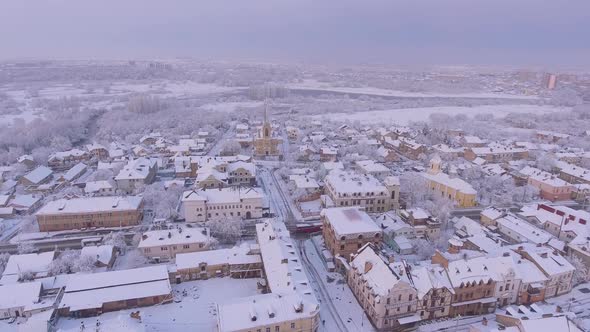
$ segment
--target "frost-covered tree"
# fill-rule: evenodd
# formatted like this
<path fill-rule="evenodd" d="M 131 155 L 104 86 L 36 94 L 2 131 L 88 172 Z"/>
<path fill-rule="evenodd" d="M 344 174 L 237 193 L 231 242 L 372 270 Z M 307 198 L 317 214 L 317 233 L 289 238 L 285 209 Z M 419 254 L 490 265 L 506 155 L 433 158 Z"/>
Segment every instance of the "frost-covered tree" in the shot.
<path fill-rule="evenodd" d="M 2 253 L 1 255 L 0 253 L 0 275 L 2 274 L 10 257 L 10 254 L 6 253 Z"/>
<path fill-rule="evenodd" d="M 425 178 L 418 173 L 414 172 L 408 172 L 403 174 L 400 178 L 400 189 L 401 193 L 405 198 L 406 203 L 408 207 L 415 207 L 425 203 L 425 201 L 432 199 L 433 196 L 431 191 Z"/>
<path fill-rule="evenodd" d="M 243 223 L 241 219 L 236 218 L 232 218 L 224 219 L 219 218 L 208 220 L 205 225 L 210 229 L 210 234 L 217 239 L 222 243 L 227 244 L 234 244 L 240 239 L 242 232 L 243 227 Z"/>
<path fill-rule="evenodd" d="M 240 153 L 241 151 L 241 145 L 235 140 L 232 139 L 225 141 L 221 150 L 221 155 L 236 155 Z"/>
<path fill-rule="evenodd" d="M 145 187 L 143 195 L 146 208 L 151 208 L 154 212 L 156 218 L 161 218 L 166 219 L 175 218 L 178 214 L 177 209 L 180 201 L 180 197 L 182 194 L 182 187 L 172 186 L 167 189 L 164 186 L 163 182 L 156 182 Z"/>
<path fill-rule="evenodd" d="M 55 260 L 50 263 L 49 268 L 49 272 L 51 275 L 66 274 L 70 273 L 79 272 L 79 264 L 80 252 L 78 251 L 67 249 L 59 254 L 59 255 Z"/>
<path fill-rule="evenodd" d="M 123 253 L 126 251 L 127 245 L 125 238 L 125 236 L 123 232 L 112 232 L 108 234 L 103 238 L 103 244 L 108 245 L 112 245 Z"/>
<path fill-rule="evenodd" d="M 573 276 L 573 285 L 575 286 L 582 283 L 590 280 L 590 273 L 589 268 L 582 259 L 576 256 L 572 255 L 567 258 L 570 263 L 574 266 L 575 270 Z"/>
<path fill-rule="evenodd" d="M 35 248 L 33 244 L 29 242 L 20 242 L 17 246 L 17 250 L 19 254 L 27 254 L 35 252 L 36 249 Z"/>

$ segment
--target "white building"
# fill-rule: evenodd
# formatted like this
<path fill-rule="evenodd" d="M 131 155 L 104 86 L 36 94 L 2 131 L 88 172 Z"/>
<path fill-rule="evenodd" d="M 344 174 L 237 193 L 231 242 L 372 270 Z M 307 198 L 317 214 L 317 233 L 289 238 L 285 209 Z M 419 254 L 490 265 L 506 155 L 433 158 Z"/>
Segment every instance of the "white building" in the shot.
<path fill-rule="evenodd" d="M 373 176 L 368 174 L 361 174 L 351 171 L 333 170 L 325 177 L 325 189 L 326 193 L 332 200 L 337 207 L 350 206 L 360 206 L 365 208 L 369 212 L 385 212 L 391 209 L 399 207 L 399 181 L 392 177 L 387 177 L 383 184 Z"/>
<path fill-rule="evenodd" d="M 239 188 L 231 187 L 229 188 L 207 189 L 188 191 L 183 193 L 182 200 L 184 217 L 187 222 L 204 222 L 210 219 L 229 218 L 234 218 L 249 219 L 262 217 L 263 195 L 259 189 L 255 188 Z"/>
<path fill-rule="evenodd" d="M 139 159 L 130 160 L 123 168 L 115 178 L 118 189 L 127 193 L 132 193 L 148 184 L 152 183 L 156 175 L 157 169 L 157 165 L 156 160 L 144 158 L 137 158 Z"/>
<path fill-rule="evenodd" d="M 168 229 L 147 231 L 143 233 L 138 247 L 146 257 L 156 260 L 169 260 L 175 258 L 177 254 L 208 250 L 212 242 L 208 229 L 199 227 L 172 227 Z"/>

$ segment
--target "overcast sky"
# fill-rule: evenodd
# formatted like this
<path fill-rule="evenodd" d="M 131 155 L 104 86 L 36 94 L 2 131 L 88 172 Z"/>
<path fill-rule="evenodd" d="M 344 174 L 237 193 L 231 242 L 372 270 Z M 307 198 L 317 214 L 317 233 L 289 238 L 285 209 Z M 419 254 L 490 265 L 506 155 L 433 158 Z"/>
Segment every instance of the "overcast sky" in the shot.
<path fill-rule="evenodd" d="M 482 64 L 545 65 L 590 65 L 590 0 L 324 0 L 237 0 L 233 1 L 215 0 L 0 0 L 0 58 L 148 58 L 191 57 L 202 59 L 294 61 L 351 63 Z"/>

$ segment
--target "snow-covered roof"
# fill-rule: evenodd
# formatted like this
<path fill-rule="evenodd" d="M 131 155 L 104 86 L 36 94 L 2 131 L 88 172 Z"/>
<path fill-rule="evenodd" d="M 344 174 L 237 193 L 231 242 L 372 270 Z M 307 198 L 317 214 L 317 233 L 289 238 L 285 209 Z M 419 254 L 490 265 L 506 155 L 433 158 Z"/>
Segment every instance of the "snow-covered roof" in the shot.
<path fill-rule="evenodd" d="M 290 175 L 289 178 L 292 182 L 293 181 L 298 189 L 315 189 L 319 188 L 319 185 L 316 180 L 310 177 L 303 175 Z"/>
<path fill-rule="evenodd" d="M 514 147 L 505 145 L 497 144 L 491 144 L 487 147 L 476 147 L 470 148 L 475 155 L 480 156 L 499 154 L 514 153 L 521 153 L 529 151 L 524 148 Z"/>
<path fill-rule="evenodd" d="M 254 164 L 249 162 L 240 161 L 236 161 L 236 162 L 229 163 L 227 168 L 228 172 L 233 172 L 241 168 L 249 172 L 253 175 L 257 174 L 256 173 L 256 169 Z"/>
<path fill-rule="evenodd" d="M 478 283 L 481 281 L 486 283 L 490 280 L 494 280 L 494 274 L 488 266 L 488 257 L 479 257 L 467 260 L 461 259 L 448 262 L 448 276 L 453 286 L 457 288 L 462 284 L 471 283 Z"/>
<path fill-rule="evenodd" d="M 71 168 L 65 173 L 63 175 L 64 180 L 68 181 L 72 181 L 75 178 L 81 174 L 86 171 L 87 167 L 88 166 L 83 163 L 79 163 L 77 164 Z"/>
<path fill-rule="evenodd" d="M 482 144 L 486 142 L 480 138 L 476 136 L 463 136 L 462 138 L 465 143 L 470 144 Z"/>
<path fill-rule="evenodd" d="M 104 145 L 94 142 L 95 143 L 88 144 L 86 145 L 86 149 L 89 151 L 98 150 L 102 149 L 106 150 L 106 147 Z"/>
<path fill-rule="evenodd" d="M 336 207 L 322 210 L 321 215 L 329 222 L 338 238 L 341 236 L 348 236 L 362 234 L 367 234 L 372 237 L 376 234 L 381 233 L 381 229 L 371 218 L 367 213 L 356 207 Z"/>
<path fill-rule="evenodd" d="M 259 245 L 267 281 L 270 289 L 272 293 L 283 294 L 287 294 L 296 293 L 310 302 L 317 303 L 312 287 L 303 268 L 295 246 L 284 223 L 267 220 L 265 222 L 256 224 L 257 241 Z"/>
<path fill-rule="evenodd" d="M 454 290 L 446 271 L 442 266 L 430 265 L 432 266 L 418 266 L 411 269 L 412 282 L 417 291 L 417 295 L 420 300 L 432 289 L 447 289 L 454 295 Z"/>
<path fill-rule="evenodd" d="M 372 160 L 362 160 L 360 161 L 356 161 L 356 166 L 364 172 L 369 173 L 377 173 L 390 172 L 389 168 L 380 163 L 376 162 Z"/>
<path fill-rule="evenodd" d="M 169 295 L 172 291 L 170 285 L 167 266 L 162 265 L 134 269 L 113 271 L 89 274 L 73 274 L 69 279 L 62 299 L 59 308 L 70 308 L 70 311 L 98 308 L 102 307 L 103 303 L 121 301 L 132 299 Z"/>
<path fill-rule="evenodd" d="M 557 177 L 557 176 L 550 173 L 530 166 L 527 166 L 519 171 L 523 175 L 527 177 L 535 179 L 535 180 L 554 187 L 560 187 L 571 186 L 571 184 L 564 180 Z"/>
<path fill-rule="evenodd" d="M 56 152 L 50 155 L 48 159 L 51 160 L 55 159 L 60 160 L 61 160 L 72 157 L 79 158 L 84 156 L 88 153 L 87 152 L 79 149 L 71 149 L 71 150 L 59 152 Z"/>
<path fill-rule="evenodd" d="M 406 281 L 401 278 L 405 275 L 400 275 L 394 271 L 385 260 L 375 252 L 375 249 L 369 244 L 367 244 L 361 248 L 351 262 L 350 261 L 351 268 L 355 269 L 360 273 L 361 277 L 367 284 L 374 294 L 381 296 L 387 296 L 392 288 L 397 284 Z"/>
<path fill-rule="evenodd" d="M 16 208 L 28 208 L 34 205 L 41 200 L 41 197 L 30 194 L 24 194 L 20 195 L 15 195 L 15 197 L 10 201 L 9 206 L 12 206 Z"/>
<path fill-rule="evenodd" d="M 361 193 L 362 197 L 369 193 L 373 193 L 373 195 L 378 195 L 387 193 L 387 188 L 378 180 L 370 174 L 361 174 L 351 171 L 335 170 L 330 171 L 324 181 L 331 186 L 337 194 L 344 194 Z"/>
<path fill-rule="evenodd" d="M 493 220 L 495 220 L 500 217 L 504 214 L 504 211 L 492 206 L 490 206 L 481 211 L 480 215 L 490 219 Z"/>
<path fill-rule="evenodd" d="M 524 250 L 528 255 L 530 260 L 532 261 L 549 277 L 575 271 L 575 267 L 562 256 L 553 249 L 548 247 L 539 247 L 533 244 L 527 243 L 523 243 L 511 246 L 512 250 Z"/>
<path fill-rule="evenodd" d="M 22 307 L 26 307 L 38 302 L 41 294 L 42 284 L 39 282 L 29 282 L 27 283 L 19 283 L 0 286 L 0 310 L 4 310 Z"/>
<path fill-rule="evenodd" d="M 32 272 L 36 274 L 41 274 L 45 273 L 49 270 L 49 266 L 56 256 L 54 251 L 49 252 L 25 254 L 12 255 L 10 256 L 2 276 L 17 275 L 21 272 L 27 271 Z"/>
<path fill-rule="evenodd" d="M 246 264 L 254 264 L 262 262 L 261 256 L 257 254 L 250 254 L 250 247 L 245 245 L 237 246 L 238 247 L 187 253 L 180 253 L 176 255 L 176 265 L 179 270 L 183 269 L 196 268 L 202 263 L 205 263 L 209 265 L 216 265 L 227 264 L 231 265 Z"/>
<path fill-rule="evenodd" d="M 115 180 L 145 179 L 149 176 L 150 170 L 156 165 L 156 161 L 152 159 L 142 158 L 137 158 L 139 159 L 130 160 L 123 168 L 115 178 Z"/>
<path fill-rule="evenodd" d="M 100 180 L 98 181 L 92 181 L 86 182 L 84 189 L 85 193 L 95 193 L 101 190 L 115 189 L 112 183 L 106 180 Z"/>
<path fill-rule="evenodd" d="M 224 303 L 218 305 L 218 331 L 222 332 L 250 330 L 254 331 L 258 327 L 270 326 L 274 325 L 278 326 L 287 322 L 292 322 L 300 320 L 309 320 L 313 317 L 319 314 L 319 305 L 313 301 L 309 301 L 297 294 L 292 294 L 282 295 L 273 293 L 271 294 L 264 294 L 241 298 L 234 298 Z"/>
<path fill-rule="evenodd" d="M 256 188 L 243 188 L 227 187 L 229 188 L 207 189 L 202 189 L 183 192 L 182 201 L 205 201 L 209 204 L 231 203 L 235 202 L 239 203 L 243 199 L 261 199 L 264 197 L 260 190 Z"/>
<path fill-rule="evenodd" d="M 548 331 L 546 332 L 555 331 L 582 332 L 580 328 L 565 316 L 561 316 L 557 317 L 548 317 L 533 319 L 522 319 L 519 324 L 522 326 L 521 332 L 535 332 Z"/>
<path fill-rule="evenodd" d="M 325 170 L 330 171 L 336 169 L 344 169 L 344 166 L 342 162 L 325 162 L 321 164 L 323 165 L 322 166 Z"/>
<path fill-rule="evenodd" d="M 39 166 L 24 176 L 25 179 L 34 184 L 38 184 L 39 183 L 54 173 L 53 172 L 52 170 L 45 166 Z"/>
<path fill-rule="evenodd" d="M 155 230 L 144 232 L 137 248 L 142 248 L 172 245 L 178 245 L 196 243 L 209 243 L 211 240 L 208 229 L 199 227 L 192 228 L 179 226 L 178 228 L 174 227 L 170 229 L 159 230 Z"/>
<path fill-rule="evenodd" d="M 590 182 L 590 170 L 582 167 L 565 162 L 561 161 L 557 161 L 556 165 L 561 171 L 562 172 L 571 176 Z"/>
<path fill-rule="evenodd" d="M 103 264 L 107 264 L 111 261 L 113 254 L 114 247 L 111 245 L 101 245 L 99 246 L 86 246 L 82 248 L 80 256 L 89 256 L 95 259 L 99 262 Z"/>
<path fill-rule="evenodd" d="M 448 174 L 441 172 L 435 174 L 425 173 L 421 173 L 426 179 L 442 184 L 450 188 L 452 188 L 462 193 L 467 194 L 477 194 L 476 190 L 472 186 L 472 185 L 465 181 L 459 178 L 455 178 L 451 177 Z"/>
<path fill-rule="evenodd" d="M 126 196 L 122 197 L 114 196 L 107 196 L 105 197 L 93 197 L 66 199 L 61 199 L 49 202 L 38 211 L 36 215 L 57 214 L 80 213 L 88 213 L 107 212 L 137 210 L 140 208 L 142 201 L 142 197 L 136 196 Z"/>
<path fill-rule="evenodd" d="M 454 228 L 463 232 L 467 235 L 471 236 L 485 233 L 484 232 L 484 228 L 481 224 L 467 217 L 463 216 L 464 217 L 457 218 L 452 220 Z"/>
<path fill-rule="evenodd" d="M 517 236 L 519 240 L 526 241 L 537 244 L 541 244 L 548 243 L 553 236 L 549 233 L 541 229 L 536 227 L 524 220 L 510 213 L 496 220 L 501 232 L 503 229 L 507 229 L 514 234 L 510 234 L 511 237 Z"/>

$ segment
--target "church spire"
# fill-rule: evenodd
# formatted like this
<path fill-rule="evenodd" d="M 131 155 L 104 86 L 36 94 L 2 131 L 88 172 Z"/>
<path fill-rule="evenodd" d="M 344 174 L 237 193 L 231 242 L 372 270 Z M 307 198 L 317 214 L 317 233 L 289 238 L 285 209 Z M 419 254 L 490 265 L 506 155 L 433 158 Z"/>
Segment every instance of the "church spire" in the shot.
<path fill-rule="evenodd" d="M 267 123 L 268 121 L 268 117 L 267 112 L 268 114 L 268 99 L 265 99 L 264 106 L 264 123 Z"/>

